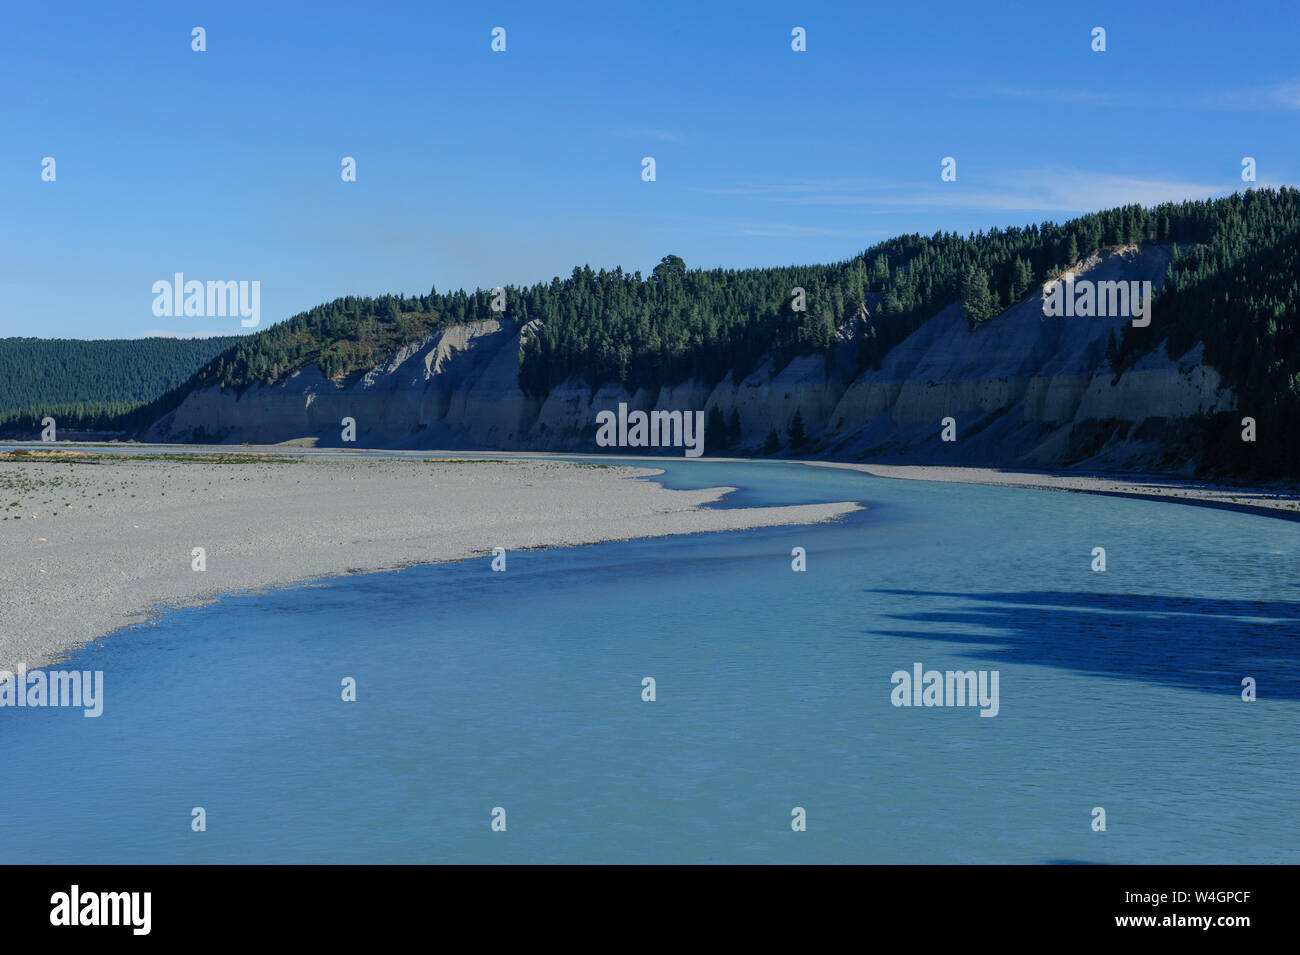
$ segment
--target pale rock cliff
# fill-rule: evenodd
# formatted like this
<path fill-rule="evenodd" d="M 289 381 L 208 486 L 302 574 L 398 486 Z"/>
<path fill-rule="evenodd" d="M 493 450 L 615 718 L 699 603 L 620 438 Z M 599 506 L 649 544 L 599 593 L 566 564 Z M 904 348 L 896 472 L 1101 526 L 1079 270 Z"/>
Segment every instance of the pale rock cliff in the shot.
<path fill-rule="evenodd" d="M 517 383 L 521 333 L 513 325 L 489 320 L 451 328 L 401 349 L 380 367 L 340 383 L 325 380 L 314 366 L 272 386 L 256 385 L 239 394 L 212 388 L 193 393 L 148 430 L 149 440 L 205 440 L 266 444 L 295 440 L 341 447 L 341 419 L 356 419 L 358 447 L 532 450 L 594 452 L 596 413 L 625 401 L 631 410 L 719 410 L 728 421 L 734 408 L 740 414 L 740 449 L 756 450 L 773 428 L 784 438 L 797 411 L 816 455 L 853 459 L 905 459 L 919 462 L 1031 467 L 1191 467 L 1170 451 L 1189 415 L 1234 409 L 1236 401 L 1213 368 L 1203 365 L 1199 346 L 1174 363 L 1159 346 L 1116 379 L 1105 359 L 1108 340 L 1131 320 L 1127 317 L 1046 317 L 1037 292 L 973 331 L 958 305 L 948 306 L 888 353 L 880 367 L 853 378 L 856 337 L 872 318 L 865 309 L 847 323 L 830 355 L 801 356 L 777 369 L 770 357 L 739 383 L 729 374 L 713 388 L 698 380 L 633 394 L 613 383 L 594 391 L 577 378 L 564 381 L 540 401 L 523 393 Z M 1169 248 L 1143 245 L 1093 257 L 1076 269 L 1077 278 L 1098 281 L 1151 281 L 1157 289 L 1169 263 Z M 958 441 L 940 442 L 941 418 L 955 419 Z M 1162 321 L 1158 299 L 1151 316 L 1154 329 Z"/>

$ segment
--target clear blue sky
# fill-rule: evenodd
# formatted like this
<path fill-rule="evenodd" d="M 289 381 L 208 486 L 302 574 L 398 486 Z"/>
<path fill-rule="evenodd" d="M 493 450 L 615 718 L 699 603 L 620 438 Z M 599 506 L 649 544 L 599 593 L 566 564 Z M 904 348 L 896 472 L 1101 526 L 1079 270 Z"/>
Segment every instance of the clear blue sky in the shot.
<path fill-rule="evenodd" d="M 151 284 L 180 270 L 188 279 L 261 281 L 263 326 L 338 296 L 529 283 L 585 265 L 646 271 L 670 252 L 694 266 L 738 267 L 841 260 L 892 234 L 1034 223 L 1127 202 L 1206 197 L 1239 189 L 1242 156 L 1258 159 L 1258 185 L 1300 183 L 1300 16 L 1294 3 L 703 3 L 691 0 L 627 4 L 367 2 L 126 3 L 9 4 L 0 36 L 0 336 L 133 337 L 147 333 L 240 332 L 238 319 L 154 318 Z M 957 158 L 957 182 L 939 182 L 943 156 Z M 340 181 L 343 156 L 357 158 L 358 182 Z M 1107 29 L 1107 53 L 1089 49 L 1094 26 Z M 657 182 L 641 180 L 641 157 L 656 157 Z M 491 52 L 491 29 L 507 29 L 507 52 Z M 194 26 L 207 30 L 207 52 L 190 51 Z M 795 25 L 807 30 L 807 52 L 789 47 Z M 57 161 L 57 181 L 40 181 L 45 156 Z"/>

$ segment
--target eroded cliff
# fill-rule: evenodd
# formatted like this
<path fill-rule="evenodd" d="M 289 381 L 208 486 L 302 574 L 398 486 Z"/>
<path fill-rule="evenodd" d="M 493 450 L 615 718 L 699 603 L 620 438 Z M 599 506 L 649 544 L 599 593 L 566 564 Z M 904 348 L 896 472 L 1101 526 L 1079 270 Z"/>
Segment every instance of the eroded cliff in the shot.
<path fill-rule="evenodd" d="M 854 376 L 854 338 L 873 317 L 867 309 L 846 324 L 830 354 L 799 357 L 777 368 L 771 357 L 738 383 L 729 375 L 713 387 L 698 381 L 633 394 L 613 383 L 593 391 L 585 382 L 570 378 L 540 400 L 524 393 L 517 383 L 522 334 L 512 323 L 484 321 L 454 327 L 407 346 L 367 373 L 334 383 L 312 366 L 274 385 L 257 384 L 239 393 L 210 388 L 192 393 L 148 430 L 149 440 L 271 444 L 290 441 L 342 447 L 342 419 L 356 420 L 356 447 L 595 451 L 596 413 L 624 402 L 634 410 L 718 410 L 726 421 L 738 416 L 741 431 L 726 451 L 756 451 L 772 430 L 784 438 L 798 412 L 813 454 L 850 459 L 870 458 L 1003 466 L 1190 469 L 1196 463 L 1183 439 L 1191 415 L 1235 409 L 1236 399 L 1195 348 L 1175 363 L 1158 347 L 1117 376 L 1105 358 L 1108 343 L 1130 317 L 1046 317 L 1037 292 L 978 328 L 972 330 L 958 305 L 948 306 L 888 353 L 879 368 Z M 1080 280 L 1160 283 L 1170 261 L 1169 247 L 1133 246 L 1092 258 L 1074 270 Z M 940 441 L 941 419 L 954 418 L 957 441 Z M 720 443 L 706 436 L 706 453 L 722 453 Z M 1158 298 L 1151 319 L 1157 330 L 1161 319 Z"/>

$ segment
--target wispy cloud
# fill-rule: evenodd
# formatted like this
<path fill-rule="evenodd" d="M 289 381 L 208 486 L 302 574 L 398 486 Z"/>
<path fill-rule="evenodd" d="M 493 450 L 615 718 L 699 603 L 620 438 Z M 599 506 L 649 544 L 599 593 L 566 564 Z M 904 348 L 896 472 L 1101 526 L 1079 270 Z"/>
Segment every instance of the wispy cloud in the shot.
<path fill-rule="evenodd" d="M 757 237 L 790 238 L 830 237 L 860 239 L 867 237 L 889 235 L 888 230 L 874 230 L 831 228 L 783 223 L 756 223 L 742 222 L 734 225 L 732 231 L 734 235 Z"/>
<path fill-rule="evenodd" d="M 660 230 L 672 236 L 680 236 L 684 230 L 701 230 L 716 235 L 768 238 L 843 238 L 859 241 L 875 238 L 885 238 L 895 234 L 894 230 L 882 227 L 865 227 L 857 224 L 840 227 L 782 221 L 763 220 L 750 218 L 743 219 L 691 215 L 666 217 Z"/>
<path fill-rule="evenodd" d="M 996 98 L 1020 100 L 1027 102 L 1061 105 L 1081 105 L 1111 108 L 1129 105 L 1149 108 L 1154 104 L 1147 91 L 1143 89 L 1142 96 L 1078 89 L 1055 89 L 994 85 L 963 90 L 963 95 L 978 98 Z"/>
<path fill-rule="evenodd" d="M 1290 80 L 1268 86 L 1209 92 L 1170 90 L 1154 90 L 1148 87 L 1120 92 L 1071 88 L 1067 89 L 1010 85 L 992 85 L 966 88 L 960 92 L 966 97 L 1008 99 L 1047 105 L 1076 105 L 1115 109 L 1121 108 L 1150 109 L 1202 109 L 1282 111 L 1300 110 L 1300 80 Z"/>
<path fill-rule="evenodd" d="M 1265 110 L 1300 110 L 1300 80 L 1294 80 L 1275 85 L 1251 90 L 1231 91 L 1217 94 L 1210 101 L 1223 108 Z"/>
<path fill-rule="evenodd" d="M 633 138 L 648 139 L 653 139 L 666 142 L 679 142 L 682 138 L 681 134 L 673 131 L 653 128 L 642 128 L 625 130 L 623 135 Z"/>
<path fill-rule="evenodd" d="M 888 180 L 878 179 L 853 178 L 829 180 L 797 179 L 778 183 L 761 183 L 749 182 L 720 187 L 705 187 L 695 190 L 709 194 L 763 198 L 784 198 L 799 194 L 814 195 L 836 190 L 858 189 L 872 187 L 885 187 L 893 184 Z"/>
<path fill-rule="evenodd" d="M 1096 173 L 1064 168 L 1045 168 L 1020 172 L 1009 178 L 1021 188 L 1015 193 L 1004 193 L 994 197 L 1002 204 L 991 207 L 1006 210 L 1022 208 L 1041 211 L 1082 212 L 1129 204 L 1149 205 L 1229 194 L 1242 185 L 1222 182 L 1201 182 L 1179 179 L 1161 179 L 1102 173 Z"/>
<path fill-rule="evenodd" d="M 980 181 L 969 180 L 921 185 L 884 180 L 798 180 L 782 183 L 746 183 L 700 191 L 774 204 L 845 207 L 871 214 L 907 213 L 915 210 L 941 208 L 993 212 L 1081 213 L 1133 203 L 1148 205 L 1229 194 L 1242 184 L 1149 178 L 1083 171 L 1069 168 L 1044 168 L 1014 171 Z"/>

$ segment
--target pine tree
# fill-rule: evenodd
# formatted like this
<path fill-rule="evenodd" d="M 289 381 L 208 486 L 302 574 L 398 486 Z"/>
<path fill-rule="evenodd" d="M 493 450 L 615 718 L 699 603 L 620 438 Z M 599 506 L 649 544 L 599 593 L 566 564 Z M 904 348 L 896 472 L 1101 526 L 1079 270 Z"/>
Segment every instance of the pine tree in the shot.
<path fill-rule="evenodd" d="M 774 427 L 770 430 L 762 449 L 763 456 L 770 456 L 778 453 L 781 449 L 781 444 L 780 439 Z"/>
<path fill-rule="evenodd" d="M 800 409 L 797 408 L 788 430 L 789 446 L 792 451 L 797 452 L 803 448 L 807 442 L 804 423 Z"/>
<path fill-rule="evenodd" d="M 715 403 L 709 413 L 705 433 L 711 441 L 709 445 L 716 448 L 729 446 L 731 442 L 727 441 L 727 425 L 720 410 Z"/>
<path fill-rule="evenodd" d="M 1029 262 L 1025 259 L 1019 258 L 1017 261 L 1022 292 L 1028 292 L 1035 284 L 1033 269 Z"/>
<path fill-rule="evenodd" d="M 972 329 L 991 319 L 995 312 L 995 301 L 989 289 L 987 275 L 983 270 L 974 266 L 969 266 L 962 281 L 961 294 L 961 304 Z"/>

